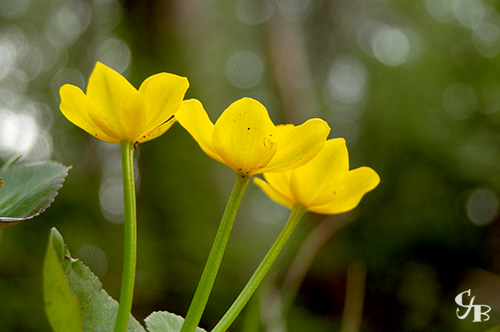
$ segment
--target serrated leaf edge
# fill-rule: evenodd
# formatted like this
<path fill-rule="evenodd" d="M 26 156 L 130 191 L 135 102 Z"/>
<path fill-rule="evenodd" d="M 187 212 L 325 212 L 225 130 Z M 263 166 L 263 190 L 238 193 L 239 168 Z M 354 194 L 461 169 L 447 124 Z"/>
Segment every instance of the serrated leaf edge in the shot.
<path fill-rule="evenodd" d="M 43 162 L 33 163 L 28 164 L 24 164 L 21 166 L 26 166 L 28 167 L 49 164 L 62 166 L 65 170 L 65 173 L 60 184 L 55 191 L 55 195 L 36 213 L 30 216 L 22 218 L 4 217 L 0 217 L 0 222 L 8 223 L 11 225 L 24 221 L 32 219 L 36 217 L 46 211 L 52 204 L 55 200 L 59 193 L 60 188 L 61 189 L 72 166 L 67 166 L 59 162 L 55 161 L 47 161 Z M 7 226 L 9 225 L 4 225 Z"/>
<path fill-rule="evenodd" d="M 111 302 L 118 306 L 119 302 L 115 299 L 105 290 L 101 281 L 97 275 L 80 259 L 76 257 L 72 257 L 71 253 L 66 242 L 60 232 L 54 227 L 51 230 L 51 236 L 55 236 L 58 237 L 58 241 L 62 243 L 63 256 L 58 256 L 64 269 L 69 268 L 73 269 L 75 272 L 74 265 L 78 265 L 89 273 L 91 277 L 95 279 L 97 287 L 97 291 L 107 296 Z M 147 329 L 132 315 L 130 315 L 131 319 L 132 319 L 146 332 Z M 74 292 L 73 287 L 71 287 L 72 291 Z M 58 252 L 57 248 L 55 252 Z M 71 286 L 71 280 L 69 285 Z M 82 303 L 79 304 L 82 306 Z"/>

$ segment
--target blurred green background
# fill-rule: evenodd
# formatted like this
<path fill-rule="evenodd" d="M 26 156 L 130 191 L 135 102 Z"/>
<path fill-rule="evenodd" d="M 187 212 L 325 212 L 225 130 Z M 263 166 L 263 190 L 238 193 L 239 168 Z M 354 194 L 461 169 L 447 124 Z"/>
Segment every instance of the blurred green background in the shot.
<path fill-rule="evenodd" d="M 191 85 L 186 97 L 200 99 L 213 120 L 232 102 L 244 96 L 256 98 L 267 107 L 274 122 L 299 124 L 311 117 L 323 117 L 332 127 L 331 137 L 346 137 L 352 168 L 364 165 L 374 168 L 382 178 L 379 188 L 367 195 L 355 211 L 338 217 L 308 214 L 292 237 L 247 313 L 234 323 L 230 331 L 340 331 L 347 281 L 358 280 L 354 288 L 364 296 L 361 331 L 483 331 L 500 322 L 500 228 L 498 223 L 500 182 L 500 3 L 487 0 L 322 0 L 161 1 L 157 0 L 0 0 L 0 157 L 4 160 L 14 153 L 22 153 L 24 163 L 52 159 L 73 167 L 54 204 L 44 215 L 19 225 L 0 229 L 0 331 L 50 331 L 43 307 L 41 272 L 50 227 L 58 227 L 74 256 L 83 260 L 101 279 L 106 290 L 117 299 L 121 274 L 122 229 L 119 146 L 98 141 L 67 121 L 58 110 L 60 86 L 68 82 L 84 88 L 96 61 L 104 62 L 127 77 L 137 88 L 146 77 L 164 71 L 188 77 Z M 178 124 L 161 137 L 139 146 L 136 153 L 138 194 L 138 271 L 133 313 L 140 321 L 156 309 L 185 315 L 235 178 L 231 170 L 206 156 Z M 271 201 L 251 184 L 241 206 L 223 264 L 201 326 L 210 330 L 229 307 L 280 230 L 289 212 Z M 474 303 L 492 306 L 489 322 L 472 323 L 472 315 L 462 320 L 457 318 L 455 296 L 469 288 L 476 297 Z M 294 301 L 284 319 L 280 314 L 280 289 Z M 303 267 L 289 271 L 302 261 Z"/>

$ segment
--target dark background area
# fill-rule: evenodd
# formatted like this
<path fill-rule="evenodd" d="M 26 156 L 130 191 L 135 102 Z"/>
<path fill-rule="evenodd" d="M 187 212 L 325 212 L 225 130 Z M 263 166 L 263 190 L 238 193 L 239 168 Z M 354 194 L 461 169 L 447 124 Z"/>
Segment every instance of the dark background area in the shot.
<path fill-rule="evenodd" d="M 5 160 L 14 153 L 22 153 L 24 163 L 52 159 L 73 167 L 53 206 L 36 219 L 0 230 L 0 331 L 50 331 L 43 307 L 41 272 L 50 227 L 58 227 L 74 256 L 83 260 L 99 276 L 110 295 L 117 299 L 121 274 L 122 229 L 119 146 L 98 141 L 67 121 L 58 110 L 60 86 L 68 82 L 84 88 L 96 61 L 102 61 L 127 77 L 136 87 L 151 74 L 169 72 L 188 77 L 190 85 L 186 98 L 199 98 L 214 122 L 231 102 L 245 96 L 256 98 L 267 107 L 274 122 L 299 124 L 312 117 L 323 117 L 332 127 L 330 137 L 346 137 L 352 168 L 368 165 L 381 175 L 380 187 L 366 196 L 356 210 L 341 216 L 306 215 L 279 258 L 250 308 L 233 326 L 230 331 L 340 331 L 348 267 L 361 266 L 366 275 L 362 331 L 483 331 L 500 321 L 499 261 L 500 121 L 500 3 L 486 0 L 434 0 L 406 1 L 386 0 L 162 1 L 70 0 L 66 1 L 0 0 L 0 157 Z M 141 322 L 153 310 L 165 310 L 182 315 L 186 313 L 235 178 L 231 170 L 206 156 L 178 124 L 161 137 L 136 149 L 138 196 L 138 268 L 133 313 Z M 281 229 L 289 213 L 250 184 L 242 203 L 221 270 L 201 325 L 210 330 L 229 307 Z M 284 320 L 276 309 L 277 293 L 305 242 L 314 246 L 303 282 L 288 284 L 288 293 L 295 300 Z M 472 324 L 472 315 L 463 320 L 457 318 L 455 296 L 470 288 L 477 304 L 489 304 L 492 308 L 490 321 Z M 252 323 L 262 319 L 261 329 L 251 329 Z"/>

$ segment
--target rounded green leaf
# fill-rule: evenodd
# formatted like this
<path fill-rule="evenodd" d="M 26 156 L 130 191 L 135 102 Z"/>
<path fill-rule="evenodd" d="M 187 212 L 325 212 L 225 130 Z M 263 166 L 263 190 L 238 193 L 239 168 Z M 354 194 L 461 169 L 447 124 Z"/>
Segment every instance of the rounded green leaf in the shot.
<path fill-rule="evenodd" d="M 158 312 L 154 312 L 148 316 L 145 320 L 147 328 L 149 332 L 178 332 L 180 331 L 184 321 L 184 318 L 180 316 L 164 311 L 160 311 Z M 197 327 L 195 332 L 206 332 L 206 330 Z"/>

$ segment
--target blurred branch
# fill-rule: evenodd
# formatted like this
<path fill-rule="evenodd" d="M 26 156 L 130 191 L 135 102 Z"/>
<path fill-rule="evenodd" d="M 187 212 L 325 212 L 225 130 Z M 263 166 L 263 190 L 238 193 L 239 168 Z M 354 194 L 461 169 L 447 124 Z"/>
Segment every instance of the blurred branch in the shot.
<path fill-rule="evenodd" d="M 346 291 L 343 316 L 342 317 L 341 332 L 358 332 L 361 326 L 365 291 L 366 271 L 366 265 L 360 261 L 356 261 L 349 264 L 347 272 Z"/>
<path fill-rule="evenodd" d="M 285 311 L 287 311 L 298 293 L 299 289 L 317 254 L 323 245 L 338 231 L 351 222 L 351 219 L 340 219 L 333 217 L 327 217 L 321 221 L 321 223 L 312 230 L 303 243 L 290 267 L 282 285 L 283 299 Z"/>
<path fill-rule="evenodd" d="M 269 42 L 270 57 L 269 62 L 274 74 L 275 79 L 283 107 L 283 121 L 294 123 L 300 122 L 314 115 L 318 107 L 317 98 L 315 94 L 311 72 L 309 66 L 305 39 L 302 26 L 299 22 L 289 22 L 277 13 L 271 19 L 267 25 Z"/>
<path fill-rule="evenodd" d="M 289 269 L 286 275 L 280 290 L 270 287 L 265 300 L 266 304 L 266 312 L 262 312 L 264 322 L 267 327 L 278 326 L 284 327 L 286 321 L 286 317 L 300 289 L 300 287 L 316 256 L 319 251 L 323 246 L 334 234 L 352 221 L 352 218 L 341 218 L 330 216 L 325 218 L 312 230 L 304 241 Z M 270 308 L 278 308 L 281 310 L 271 310 Z M 276 315 L 277 311 L 281 314 Z"/>

